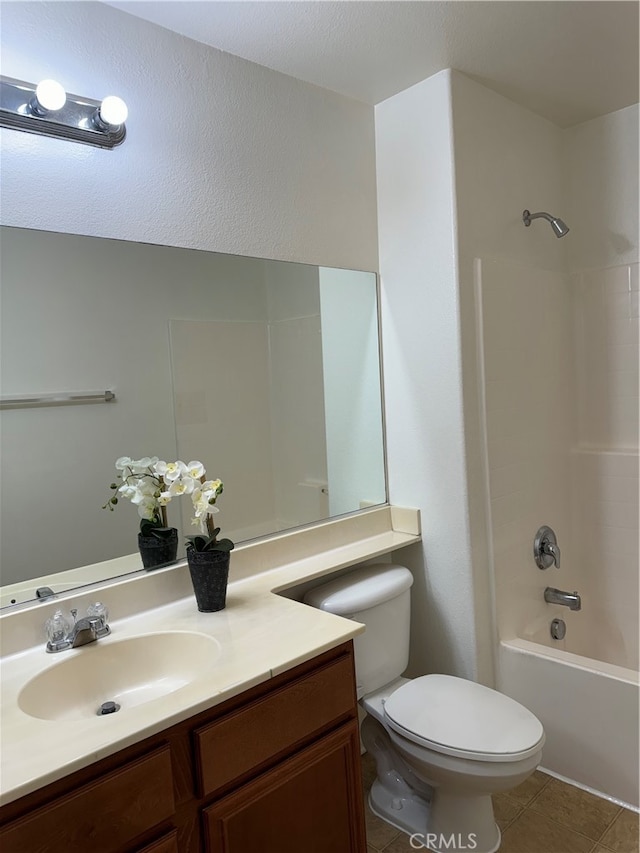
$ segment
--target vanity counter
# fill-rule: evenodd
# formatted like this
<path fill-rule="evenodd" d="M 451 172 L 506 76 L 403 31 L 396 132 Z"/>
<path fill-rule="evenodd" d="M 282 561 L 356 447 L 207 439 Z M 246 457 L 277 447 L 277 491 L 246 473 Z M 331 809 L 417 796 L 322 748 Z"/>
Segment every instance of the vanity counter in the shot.
<path fill-rule="evenodd" d="M 180 566 L 128 578 L 105 587 L 1 616 L 0 623 L 6 655 L 2 660 L 1 723 L 2 745 L 2 792 L 0 801 L 3 805 L 237 695 L 353 638 L 365 629 L 361 624 L 311 608 L 276 593 L 419 541 L 417 512 L 386 507 L 356 518 L 350 526 L 349 518 L 239 548 L 233 554 L 226 609 L 217 613 L 199 613 L 189 584 L 188 567 Z M 25 713 L 20 706 L 20 692 L 31 679 L 50 668 L 63 665 L 74 656 L 89 656 L 129 638 L 169 632 L 192 632 L 212 638 L 218 654 L 195 680 L 167 694 L 107 716 L 77 712 L 62 713 L 58 719 L 42 719 Z M 82 608 L 99 597 L 110 608 L 111 635 L 87 646 L 54 654 L 45 653 L 43 623 L 54 609 Z M 368 514 L 373 527 L 362 528 Z M 55 705 L 46 715 L 56 717 Z"/>

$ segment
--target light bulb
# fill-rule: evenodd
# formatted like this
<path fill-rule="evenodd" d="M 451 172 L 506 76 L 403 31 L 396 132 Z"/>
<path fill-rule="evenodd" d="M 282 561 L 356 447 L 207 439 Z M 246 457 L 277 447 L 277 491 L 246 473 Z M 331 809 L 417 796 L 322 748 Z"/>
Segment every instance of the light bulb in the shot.
<path fill-rule="evenodd" d="M 66 93 L 62 85 L 56 81 L 51 79 L 47 79 L 40 81 L 36 88 L 35 99 L 35 111 L 41 113 L 45 113 L 49 111 L 57 111 L 61 109 L 66 102 Z"/>
<path fill-rule="evenodd" d="M 128 109 L 125 102 L 120 98 L 116 96 L 108 96 L 102 100 L 99 110 L 99 116 L 102 122 L 108 125 L 114 126 L 118 126 L 122 124 L 126 121 L 128 114 Z"/>

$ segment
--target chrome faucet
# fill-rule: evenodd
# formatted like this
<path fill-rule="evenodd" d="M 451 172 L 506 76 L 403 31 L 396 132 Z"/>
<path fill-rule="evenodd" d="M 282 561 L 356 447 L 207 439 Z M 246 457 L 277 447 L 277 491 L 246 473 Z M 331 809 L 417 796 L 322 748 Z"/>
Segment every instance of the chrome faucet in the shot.
<path fill-rule="evenodd" d="M 575 611 L 581 610 L 581 596 L 575 591 L 572 593 L 548 587 L 544 591 L 544 601 L 551 604 L 556 604 L 569 607 L 570 610 Z"/>
<path fill-rule="evenodd" d="M 48 641 L 46 645 L 46 652 L 53 653 L 82 646 L 96 641 L 101 638 L 109 635 L 111 631 L 107 622 L 108 612 L 105 606 L 98 602 L 88 608 L 87 616 L 77 619 L 77 607 L 70 610 L 74 621 L 72 627 L 63 616 L 61 611 L 57 611 L 52 618 L 47 621 L 46 626 Z"/>
<path fill-rule="evenodd" d="M 537 532 L 534 541 L 534 547 L 533 551 L 535 560 L 537 565 L 540 569 L 547 569 L 553 564 L 560 569 L 561 552 L 556 537 L 555 533 L 549 526 L 542 526 Z"/>
<path fill-rule="evenodd" d="M 73 627 L 68 637 L 72 648 L 76 648 L 98 640 L 101 636 L 105 636 L 111 629 L 104 625 L 99 617 L 84 617 L 74 623 Z"/>

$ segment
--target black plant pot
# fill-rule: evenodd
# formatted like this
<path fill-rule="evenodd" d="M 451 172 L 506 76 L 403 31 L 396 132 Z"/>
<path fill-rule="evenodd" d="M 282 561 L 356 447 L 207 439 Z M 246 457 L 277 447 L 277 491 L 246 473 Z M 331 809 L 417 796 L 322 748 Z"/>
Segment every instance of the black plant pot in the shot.
<path fill-rule="evenodd" d="M 202 612 L 215 612 L 225 608 L 230 558 L 230 551 L 196 551 L 191 547 L 187 547 L 187 558 L 198 609 Z"/>
<path fill-rule="evenodd" d="M 170 563 L 176 560 L 178 545 L 178 532 L 176 528 L 171 528 L 171 535 L 167 537 L 159 537 L 152 535 L 147 536 L 140 533 L 138 535 L 138 544 L 144 568 L 149 569 L 157 568 Z"/>

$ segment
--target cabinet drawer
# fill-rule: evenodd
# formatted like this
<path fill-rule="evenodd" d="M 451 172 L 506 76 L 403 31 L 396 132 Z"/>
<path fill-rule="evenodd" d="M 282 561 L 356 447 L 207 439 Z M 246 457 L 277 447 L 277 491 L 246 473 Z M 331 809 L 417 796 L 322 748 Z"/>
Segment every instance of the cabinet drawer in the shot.
<path fill-rule="evenodd" d="M 177 830 L 174 830 L 155 841 L 137 850 L 136 853 L 179 853 Z"/>
<path fill-rule="evenodd" d="M 206 726 L 194 730 L 197 772 L 201 796 L 206 796 L 250 771 L 260 770 L 261 765 L 293 748 L 307 737 L 347 714 L 355 715 L 355 694 L 352 657 L 341 658 Z"/>
<path fill-rule="evenodd" d="M 151 753 L 136 760 L 37 809 L 0 829 L 0 847 L 4 853 L 44 853 L 55 850 L 71 853 L 85 853 L 89 850 L 99 853 L 111 853 L 171 816 L 174 811 L 174 804 L 170 748 L 164 745 Z"/>

